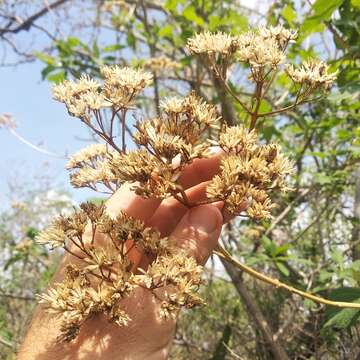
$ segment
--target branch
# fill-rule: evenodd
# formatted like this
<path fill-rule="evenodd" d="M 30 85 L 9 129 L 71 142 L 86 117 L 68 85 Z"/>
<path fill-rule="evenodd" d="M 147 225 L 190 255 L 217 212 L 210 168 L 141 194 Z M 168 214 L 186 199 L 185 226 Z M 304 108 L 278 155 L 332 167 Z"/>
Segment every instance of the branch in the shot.
<path fill-rule="evenodd" d="M 273 286 L 284 289 L 290 292 L 311 300 L 318 303 L 331 306 L 342 308 L 360 308 L 360 303 L 340 302 L 329 300 L 309 293 L 295 288 L 263 274 L 255 270 L 240 262 L 231 256 L 225 249 L 218 245 L 217 249 L 214 253 L 218 255 L 222 262 L 226 261 L 230 263 L 238 269 L 250 275 L 255 278 Z"/>
<path fill-rule="evenodd" d="M 0 36 L 6 33 L 11 33 L 15 34 L 22 31 L 28 31 L 36 20 L 38 19 L 49 12 L 49 11 L 58 7 L 70 0 L 58 0 L 42 9 L 28 18 L 15 28 L 11 29 L 9 25 L 5 28 L 0 29 Z M 13 18 L 13 22 L 17 20 L 18 19 Z"/>
<path fill-rule="evenodd" d="M 302 104 L 308 103 L 320 100 L 320 99 L 324 97 L 321 96 L 314 98 L 300 101 L 286 107 L 276 110 L 264 113 L 261 113 L 256 116 L 261 117 L 276 115 L 277 114 L 286 112 L 293 109 Z"/>
<path fill-rule="evenodd" d="M 27 296 L 23 296 L 17 295 L 6 293 L 2 293 L 1 292 L 0 297 L 3 297 L 17 300 L 30 301 L 35 301 L 36 299 L 35 297 Z"/>
<path fill-rule="evenodd" d="M 269 228 L 266 231 L 264 235 L 264 236 L 268 236 L 272 231 L 286 216 L 293 208 L 297 203 L 298 201 L 304 197 L 310 192 L 310 188 L 307 188 L 300 192 L 300 194 L 290 203 L 288 205 L 277 217 L 271 224 Z"/>
<path fill-rule="evenodd" d="M 62 155 L 61 155 L 51 152 L 36 145 L 30 142 L 17 133 L 14 129 L 10 128 L 7 130 L 17 139 L 21 142 L 25 144 L 35 150 L 46 155 L 51 156 L 57 158 L 63 159 L 67 159 L 69 157 Z"/>
<path fill-rule="evenodd" d="M 223 257 L 219 256 L 221 261 L 232 281 L 237 291 L 241 297 L 245 304 L 256 325 L 260 330 L 271 350 L 276 360 L 289 360 L 288 356 L 283 348 L 276 340 L 272 330 L 269 325 L 266 319 L 261 311 L 257 306 L 254 300 L 242 280 L 241 275 L 237 268 Z"/>
<path fill-rule="evenodd" d="M 13 343 L 9 342 L 10 341 L 3 339 L 5 338 L 0 337 L 0 343 L 8 347 L 13 348 L 14 348 L 14 347 Z"/>

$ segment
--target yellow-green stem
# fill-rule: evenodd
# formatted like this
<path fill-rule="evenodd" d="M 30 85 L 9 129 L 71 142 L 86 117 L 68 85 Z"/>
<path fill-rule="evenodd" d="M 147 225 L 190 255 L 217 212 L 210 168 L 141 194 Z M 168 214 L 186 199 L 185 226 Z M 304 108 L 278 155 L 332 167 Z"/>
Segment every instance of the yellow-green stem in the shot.
<path fill-rule="evenodd" d="M 222 247 L 219 244 L 214 252 L 216 254 L 232 264 L 237 268 L 242 271 L 250 275 L 255 278 L 273 286 L 284 289 L 290 292 L 311 300 L 315 302 L 331 306 L 342 308 L 360 308 L 360 303 L 341 302 L 329 300 L 309 293 L 295 288 L 263 274 L 240 262 L 234 258 Z"/>

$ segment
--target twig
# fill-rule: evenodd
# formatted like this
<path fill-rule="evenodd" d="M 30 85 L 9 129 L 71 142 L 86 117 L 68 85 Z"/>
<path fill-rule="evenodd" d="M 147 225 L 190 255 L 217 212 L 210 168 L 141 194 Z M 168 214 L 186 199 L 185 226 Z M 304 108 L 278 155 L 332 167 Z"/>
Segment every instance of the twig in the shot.
<path fill-rule="evenodd" d="M 54 157 L 62 159 L 66 159 L 68 158 L 67 156 L 59 155 L 55 153 L 49 151 L 45 149 L 39 147 L 30 142 L 17 133 L 14 129 L 10 128 L 8 128 L 8 131 L 16 138 L 21 142 L 32 148 L 37 151 L 44 154 Z"/>
<path fill-rule="evenodd" d="M 308 188 L 303 191 L 286 207 L 271 224 L 269 228 L 266 231 L 264 235 L 266 236 L 270 234 L 275 227 L 282 221 L 291 210 L 296 203 L 302 198 L 307 195 L 310 191 L 310 189 Z"/>
<path fill-rule="evenodd" d="M 293 109 L 302 104 L 317 101 L 324 97 L 320 96 L 315 98 L 300 101 L 286 107 L 276 110 L 268 112 L 258 114 L 257 116 L 260 117 L 270 116 L 281 113 L 286 112 Z"/>
<path fill-rule="evenodd" d="M 274 286 L 277 288 L 281 288 L 311 300 L 315 302 L 331 306 L 342 308 L 360 308 L 360 303 L 341 302 L 329 300 L 309 293 L 295 288 L 263 274 L 240 262 L 234 258 L 222 247 L 218 245 L 217 249 L 214 253 L 218 255 L 221 258 L 229 262 L 235 266 L 242 271 L 248 274 L 257 279 Z"/>
<path fill-rule="evenodd" d="M 59 0 L 45 7 L 36 13 L 34 14 L 24 21 L 23 21 L 16 27 L 11 29 L 9 25 L 5 28 L 1 28 L 0 31 L 0 35 L 2 35 L 6 33 L 11 33 L 15 34 L 21 31 L 28 31 L 35 21 L 47 13 L 51 10 L 62 5 L 68 1 L 70 0 Z M 15 18 L 13 18 L 11 23 L 9 24 L 12 25 L 15 21 L 19 21 Z"/>
<path fill-rule="evenodd" d="M 8 347 L 13 348 L 14 348 L 14 347 L 13 343 L 9 342 L 10 341 L 3 339 L 5 338 L 0 337 L 0 343 Z"/>

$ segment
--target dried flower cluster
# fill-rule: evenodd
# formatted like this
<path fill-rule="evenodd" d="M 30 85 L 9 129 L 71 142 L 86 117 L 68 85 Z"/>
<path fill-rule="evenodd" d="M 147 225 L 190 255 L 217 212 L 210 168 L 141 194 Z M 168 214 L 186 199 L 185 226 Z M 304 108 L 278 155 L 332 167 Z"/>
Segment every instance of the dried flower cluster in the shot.
<path fill-rule="evenodd" d="M 289 65 L 286 67 L 286 71 L 290 78 L 296 83 L 307 86 L 314 89 L 319 88 L 329 89 L 332 85 L 336 78 L 336 73 L 328 73 L 329 66 L 323 61 L 315 60 L 308 60 L 310 61 L 305 61 L 301 67 L 297 68 L 296 69 L 293 65 Z"/>
<path fill-rule="evenodd" d="M 251 76 L 255 82 L 264 82 L 266 77 L 270 75 L 271 69 L 275 69 L 286 60 L 285 51 L 290 43 L 294 42 L 297 37 L 297 32 L 289 30 L 280 25 L 273 27 L 259 27 L 256 31 L 252 30 L 244 33 L 238 36 L 232 36 L 221 33 L 208 33 L 198 34 L 188 40 L 187 46 L 190 52 L 194 54 L 207 54 L 211 65 L 217 74 L 226 74 L 226 68 L 230 64 L 229 55 L 234 55 L 235 59 L 249 64 L 251 69 Z M 328 74 L 328 67 L 323 62 L 319 62 L 315 60 L 309 60 L 298 70 L 293 69 L 290 65 L 286 65 L 288 75 L 296 82 L 300 83 L 305 82 L 312 85 L 313 89 L 322 89 L 327 90 L 331 85 L 335 79 L 335 74 Z M 215 56 L 217 53 L 220 57 L 221 62 Z M 264 71 L 267 66 L 270 70 Z"/>
<path fill-rule="evenodd" d="M 71 171 L 70 179 L 71 183 L 75 188 L 88 187 L 99 192 L 98 185 L 104 185 L 110 192 L 114 192 L 118 187 L 118 181 L 110 170 L 109 165 L 108 154 L 111 152 L 105 144 L 93 144 L 83 149 L 71 157 L 66 167 Z"/>
<path fill-rule="evenodd" d="M 195 158 L 207 157 L 210 143 L 204 141 L 203 134 L 216 128 L 219 118 L 214 107 L 207 104 L 193 93 L 183 99 L 173 98 L 165 100 L 162 105 L 165 114 L 163 118 L 156 118 L 136 124 L 137 131 L 132 139 L 142 148 L 125 154 L 116 154 L 111 158 L 110 167 L 116 178 L 121 182 L 127 182 L 134 183 L 134 189 L 136 193 L 145 197 L 152 197 L 165 198 L 171 196 L 176 196 L 180 193 L 185 194 L 179 182 L 180 175 L 185 166 L 190 164 Z"/>
<path fill-rule="evenodd" d="M 209 54 L 214 53 L 219 53 L 223 55 L 231 54 L 235 52 L 238 48 L 238 38 L 221 32 L 215 33 L 206 32 L 197 34 L 192 38 L 189 39 L 187 45 L 188 49 L 194 54 L 198 54 L 207 53 Z"/>
<path fill-rule="evenodd" d="M 146 71 L 116 66 L 101 68 L 102 82 L 98 82 L 84 75 L 77 81 L 67 81 L 54 87 L 54 97 L 65 104 L 70 114 L 85 123 L 105 144 L 91 145 L 73 156 L 67 166 L 71 173 L 71 182 L 76 187 L 88 187 L 99 192 L 99 184 L 113 194 L 123 183 L 130 183 L 134 191 L 142 197 L 164 199 L 173 197 L 188 208 L 220 201 L 224 203 L 224 211 L 259 221 L 270 217 L 274 205 L 272 193 L 287 190 L 286 181 L 293 165 L 282 153 L 278 144 L 261 144 L 255 127 L 257 119 L 268 114 L 259 114 L 261 102 L 272 81 L 278 65 L 285 61 L 285 51 L 289 43 L 294 41 L 296 33 L 279 26 L 248 32 L 236 37 L 221 33 L 200 33 L 187 42 L 190 52 L 201 56 L 205 63 L 223 83 L 224 88 L 237 100 L 250 117 L 250 126 L 241 125 L 227 126 L 227 120 L 220 117 L 215 106 L 209 104 L 193 92 L 182 98 L 175 97 L 161 100 L 160 116 L 136 122 L 134 135 L 128 128 L 127 112 L 135 106 L 136 97 L 153 79 Z M 70 217 L 61 216 L 38 236 L 38 242 L 54 248 L 62 247 L 72 255 L 77 262 L 68 266 L 65 279 L 41 298 L 50 311 L 62 316 L 63 339 L 70 340 L 77 335 L 82 324 L 94 313 L 105 313 L 109 320 L 123 327 L 131 320 L 122 307 L 122 299 L 131 295 L 139 287 L 149 290 L 160 303 L 162 317 L 175 316 L 181 307 L 192 307 L 202 303 L 195 293 L 201 282 L 201 268 L 187 252 L 179 249 L 155 229 L 146 228 L 142 222 L 122 213 L 114 219 L 107 214 L 105 206 L 85 204 Z M 207 199 L 191 203 L 181 181 L 183 170 L 195 160 L 211 156 L 214 145 L 221 151 L 220 171 L 206 186 Z M 293 107 L 306 100 L 312 91 L 329 88 L 335 77 L 322 62 L 309 61 L 297 70 L 287 65 L 286 72 L 295 83 L 306 84 L 298 94 Z M 248 63 L 251 71 L 250 80 L 255 83 L 255 90 L 250 105 L 244 104 L 227 82 L 226 71 L 231 62 L 236 60 Z M 142 269 L 132 259 L 130 250 L 134 248 L 152 260 L 148 268 Z M 150 59 L 147 66 L 154 72 L 170 64 L 166 58 Z M 125 137 L 127 130 L 138 150 L 127 151 Z M 290 106 L 267 113 L 272 114 L 286 111 Z"/>
<path fill-rule="evenodd" d="M 154 57 L 147 59 L 144 63 L 144 67 L 149 70 L 159 73 L 170 70 L 176 70 L 180 68 L 180 64 L 176 62 L 169 58 L 165 56 L 160 56 L 158 57 Z"/>
<path fill-rule="evenodd" d="M 286 191 L 287 187 L 285 181 L 286 176 L 292 172 L 293 165 L 287 158 L 283 156 L 278 145 L 274 144 L 264 145 L 259 145 L 256 133 L 247 129 L 241 125 L 235 127 L 227 127 L 220 134 L 218 144 L 226 154 L 221 161 L 221 169 L 219 174 L 215 176 L 207 188 L 207 192 L 208 198 L 212 201 L 223 201 L 227 210 L 234 215 L 238 215 L 242 212 L 244 205 L 247 206 L 247 215 L 256 220 L 260 220 L 271 216 L 271 210 L 274 206 L 269 195 L 272 190 Z"/>
<path fill-rule="evenodd" d="M 195 293 L 201 282 L 201 267 L 196 264 L 195 260 L 176 247 L 166 238 L 162 238 L 156 229 L 146 228 L 142 222 L 122 213 L 114 219 L 107 214 L 104 206 L 85 203 L 71 216 L 61 216 L 53 221 L 52 225 L 37 236 L 37 243 L 49 245 L 53 248 L 62 247 L 71 253 L 79 262 L 67 266 L 65 279 L 40 296 L 40 300 L 50 312 L 61 317 L 62 340 L 69 341 L 76 337 L 82 324 L 94 313 L 105 313 L 110 321 L 120 326 L 126 326 L 131 319 L 121 306 L 121 300 L 129 296 L 139 287 L 149 290 L 161 303 L 160 315 L 164 317 L 175 316 L 181 307 L 192 307 L 202 303 Z M 149 255 L 157 254 L 156 260 L 145 270 L 136 273 L 129 254 L 134 247 Z"/>

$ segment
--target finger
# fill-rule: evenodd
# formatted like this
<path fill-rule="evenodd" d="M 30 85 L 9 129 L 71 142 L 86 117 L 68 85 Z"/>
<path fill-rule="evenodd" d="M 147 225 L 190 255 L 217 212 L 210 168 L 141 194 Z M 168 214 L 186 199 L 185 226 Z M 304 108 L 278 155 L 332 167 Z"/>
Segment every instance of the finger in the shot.
<path fill-rule="evenodd" d="M 121 210 L 132 216 L 146 222 L 154 213 L 161 203 L 161 199 L 149 198 L 151 199 L 145 199 L 137 195 L 131 189 L 133 185 L 126 183 L 107 201 L 107 211 L 112 216 L 117 216 Z M 201 159 L 196 159 L 189 165 L 185 168 L 180 178 L 180 183 L 185 190 L 200 183 L 211 179 L 219 170 L 220 163 L 220 159 L 222 152 L 216 148 L 213 151 L 213 157 Z"/>
<path fill-rule="evenodd" d="M 143 198 L 140 196 L 135 194 L 131 189 L 133 185 L 128 183 L 122 185 L 120 189 L 113 194 L 106 204 L 107 211 L 109 215 L 115 217 L 122 211 L 126 212 L 129 215 L 145 222 L 152 216 L 161 203 L 161 199 L 152 198 L 148 199 Z"/>
<path fill-rule="evenodd" d="M 219 171 L 220 163 L 223 152 L 220 148 L 213 148 L 212 151 L 213 156 L 207 158 L 199 159 L 195 159 L 190 165 L 186 166 L 180 178 L 180 183 L 184 189 L 187 189 L 194 186 L 198 184 L 212 179 Z"/>
<path fill-rule="evenodd" d="M 187 211 L 171 235 L 170 238 L 176 241 L 178 245 L 194 256 L 198 263 L 203 265 L 216 247 L 221 231 L 223 218 L 220 211 L 215 205 L 205 205 L 193 208 Z"/>
<path fill-rule="evenodd" d="M 168 198 L 162 202 L 148 222 L 148 226 L 155 227 L 161 232 L 162 236 L 169 236 L 170 234 L 179 222 L 188 209 L 188 208 L 174 198 Z M 206 186 L 210 183 L 207 181 L 194 186 L 186 191 L 187 199 L 192 203 L 196 203 L 201 202 L 206 200 Z M 223 205 L 222 202 L 218 202 L 213 204 L 221 209 Z"/>

